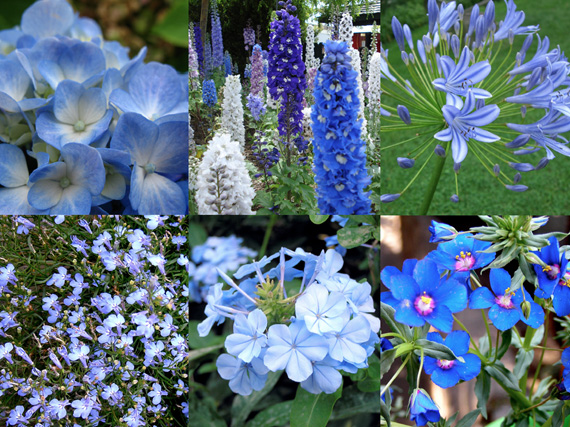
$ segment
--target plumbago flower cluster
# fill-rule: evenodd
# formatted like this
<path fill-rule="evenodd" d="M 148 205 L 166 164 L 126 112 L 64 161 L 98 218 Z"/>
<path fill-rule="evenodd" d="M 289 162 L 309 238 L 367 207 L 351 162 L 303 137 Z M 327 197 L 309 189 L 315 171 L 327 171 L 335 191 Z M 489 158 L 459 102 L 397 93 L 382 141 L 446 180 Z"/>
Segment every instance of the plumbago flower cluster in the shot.
<path fill-rule="evenodd" d="M 487 171 L 509 190 L 517 192 L 525 191 L 528 187 L 520 183 L 521 173 L 542 169 L 557 155 L 570 156 L 566 140 L 561 134 L 570 130 L 570 111 L 567 107 L 568 97 L 564 91 L 569 70 L 568 63 L 560 47 L 551 49 L 548 37 L 535 36 L 540 27 L 534 25 L 524 25 L 525 13 L 518 10 L 514 0 L 505 0 L 507 11 L 503 20 L 496 24 L 494 1 L 488 2 L 484 12 L 474 5 L 468 23 L 463 20 L 464 8 L 453 1 L 438 6 L 436 0 L 428 0 L 429 32 L 414 42 L 410 28 L 393 17 L 392 29 L 410 80 L 398 73 L 388 58 L 388 51 L 382 51 L 383 106 L 387 114 L 397 114 L 401 121 L 394 117 L 385 118 L 384 132 L 412 130 L 416 136 L 384 148 L 388 150 L 408 142 L 413 144 L 405 156 L 396 158 L 401 168 L 413 168 L 416 162 L 424 163 L 403 190 L 381 196 L 384 203 L 396 200 L 407 190 L 434 155 L 433 176 L 424 201 L 423 210 L 427 211 L 437 185 L 445 161 L 451 151 L 457 191 L 450 197 L 453 202 L 459 202 L 458 174 L 461 164 L 470 153 L 479 159 Z M 520 124 L 532 109 L 544 109 L 543 117 L 534 123 Z M 544 156 L 534 165 L 517 157 L 540 152 Z M 515 36 L 527 35 L 519 51 L 514 53 L 513 44 Z M 537 43 L 537 50 L 533 57 L 527 56 L 527 52 L 532 43 Z M 394 99 L 394 104 L 385 101 Z M 513 175 L 507 172 L 514 168 Z"/>
<path fill-rule="evenodd" d="M 186 219 L 182 217 L 56 217 L 0 217 L 3 250 L 0 283 L 2 305 L 0 329 L 0 417 L 10 426 L 38 425 L 103 426 L 185 425 L 188 414 L 186 369 L 189 353 L 185 332 L 188 324 L 188 293 L 186 263 Z"/>
<path fill-rule="evenodd" d="M 277 253 L 253 263 L 241 266 L 233 276 L 240 284 L 218 269 L 218 273 L 231 288 L 224 290 L 223 282 L 211 286 L 206 297 L 205 319 L 198 327 L 199 336 L 206 336 L 214 324 L 222 324 L 228 317 L 233 320 L 233 333 L 224 341 L 228 353 L 220 355 L 216 363 L 220 377 L 229 380 L 229 386 L 235 393 L 246 395 L 263 388 L 270 372 L 285 371 L 288 377 L 310 393 L 335 393 L 342 385 L 342 371 L 355 374 L 359 369 L 368 367 L 368 360 L 378 342 L 379 319 L 375 317 L 370 285 L 366 282 L 360 283 L 339 272 L 343 264 L 342 256 L 332 249 L 317 256 L 298 248 L 294 251 L 284 248 Z M 298 284 L 297 278 L 302 278 L 298 290 L 286 284 Z M 275 259 L 279 260 L 277 266 L 271 268 L 269 264 Z"/>
<path fill-rule="evenodd" d="M 0 86 L 0 214 L 83 214 L 96 213 L 183 214 L 187 212 L 188 78 L 167 65 L 152 62 L 144 65 L 145 47 L 132 60 L 127 49 L 118 43 L 104 40 L 99 26 L 91 19 L 78 17 L 66 0 L 40 0 L 24 11 L 20 26 L 2 32 L 0 43 L 4 46 L 0 64 L 0 73 L 3 77 Z"/>
<path fill-rule="evenodd" d="M 558 426 L 563 424 L 566 400 L 570 399 L 569 349 L 546 348 L 546 338 L 551 332 L 549 325 L 551 316 L 561 318 L 570 314 L 570 274 L 567 247 L 560 247 L 559 240 L 568 235 L 564 233 L 533 234 L 549 220 L 545 217 L 480 217 L 487 225 L 471 228 L 470 232 L 459 232 L 449 225 L 432 221 L 430 242 L 437 243 L 437 249 L 429 253 L 423 260 L 407 259 L 401 269 L 387 265 L 381 272 L 381 280 L 389 291 L 381 293 L 381 316 L 391 331 L 381 333 L 381 376 L 387 372 L 397 356 L 402 358 L 403 363 L 394 376 L 382 388 L 382 416 L 389 421 L 394 390 L 390 387 L 403 368 L 407 369 L 410 382 L 409 418 L 420 426 L 440 422 L 447 426 L 452 420 L 441 420 L 438 406 L 420 386 L 422 372 L 431 376 L 432 382 L 443 388 L 453 387 L 459 382 L 477 378 L 475 390 L 478 400 L 477 408 L 465 416 L 460 425 L 471 425 L 480 414 L 487 419 L 487 408 L 492 378 L 510 396 L 512 408 L 503 425 L 528 425 L 529 418 L 535 419 L 536 425 Z M 462 310 L 480 310 L 487 334 L 477 342 L 457 316 Z M 539 375 L 545 351 L 562 352 L 561 360 L 565 368 L 562 378 Z M 511 345 L 517 354 L 513 371 L 508 370 L 501 360 Z M 535 355 L 535 349 L 540 351 L 540 362 L 533 379 L 527 378 L 530 365 Z M 490 288 L 482 285 L 480 273 L 489 269 Z M 562 339 L 564 347 L 570 344 L 570 337 L 567 330 L 557 337 Z M 512 262 L 517 269 L 513 275 L 503 268 Z M 498 330 L 494 346 L 489 324 Z M 430 326 L 448 335 L 444 338 L 439 332 L 428 332 Z M 566 321 L 555 319 L 564 325 Z"/>

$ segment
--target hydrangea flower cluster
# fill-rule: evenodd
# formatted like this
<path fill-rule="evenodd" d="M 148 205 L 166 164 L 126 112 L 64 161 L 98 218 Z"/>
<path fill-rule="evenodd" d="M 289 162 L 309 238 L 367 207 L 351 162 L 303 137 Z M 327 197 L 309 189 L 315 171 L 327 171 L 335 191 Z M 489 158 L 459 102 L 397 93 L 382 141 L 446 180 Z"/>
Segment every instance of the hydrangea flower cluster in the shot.
<path fill-rule="evenodd" d="M 410 111 L 411 121 L 403 124 L 396 119 L 388 119 L 391 131 L 405 130 L 411 123 L 417 133 L 410 141 L 418 148 L 411 151 L 414 160 L 418 160 L 424 151 L 430 155 L 426 162 L 436 153 L 433 183 L 437 183 L 447 151 L 451 150 L 454 170 L 458 175 L 460 166 L 470 151 L 478 158 L 489 172 L 509 191 L 524 192 L 528 187 L 519 183 L 521 177 L 520 173 L 541 169 L 554 159 L 556 153 L 570 157 L 567 141 L 561 134 L 570 130 L 570 110 L 566 109 L 567 98 L 563 92 L 569 72 L 568 62 L 560 47 L 551 49 L 548 37 L 536 37 L 538 45 L 533 58 L 526 55 L 540 27 L 533 25 L 523 25 L 525 13 L 518 10 L 514 0 L 506 0 L 507 10 L 505 18 L 496 24 L 494 2 L 490 1 L 481 13 L 478 5 L 473 7 L 468 25 L 463 28 L 463 6 L 452 2 L 439 4 L 434 0 L 428 0 L 429 32 L 414 43 L 409 27 L 402 25 L 395 16 L 392 21 L 392 30 L 399 47 L 401 58 L 412 75 L 434 76 L 422 84 L 417 80 L 411 82 L 389 73 L 393 69 L 388 61 L 388 52 L 382 51 L 385 66 L 382 70 L 382 77 L 386 79 L 385 90 L 400 101 L 405 100 Z M 544 117 L 532 123 L 521 124 L 513 112 L 520 109 L 520 118 L 525 118 L 528 108 L 546 109 Z M 510 47 L 508 53 L 502 48 L 504 44 L 513 45 L 514 38 L 519 35 L 526 35 L 521 49 L 516 53 Z M 542 151 L 545 156 L 534 165 L 516 157 Z M 516 170 L 511 178 L 504 170 L 506 166 Z M 384 104 L 386 111 L 394 113 L 396 108 Z M 453 194 L 450 200 L 459 201 L 459 194 Z M 434 144 L 433 153 L 426 149 Z M 443 142 L 433 144 L 433 138 Z M 396 200 L 386 196 L 385 201 Z M 504 56 L 506 61 L 495 60 Z M 435 187 L 429 190 L 433 194 Z"/>
<path fill-rule="evenodd" d="M 370 214 L 371 204 L 368 194 L 363 189 L 371 182 L 366 170 L 366 146 L 361 137 L 361 121 L 357 120 L 359 105 L 356 79 L 357 73 L 352 69 L 347 45 L 343 42 L 326 41 L 326 56 L 317 75 L 314 94 L 315 98 L 312 114 L 314 141 L 314 168 L 317 191 L 318 206 L 322 214 Z"/>
<path fill-rule="evenodd" d="M 20 150 L 21 154 L 9 149 L 11 155 L 0 157 L 0 169 L 6 171 L 0 184 L 0 213 L 10 214 L 19 213 L 73 214 L 104 213 L 108 210 L 130 213 L 149 214 L 158 213 L 185 214 L 188 205 L 173 203 L 172 196 L 184 201 L 180 188 L 187 188 L 187 162 L 171 163 L 172 157 L 157 165 L 156 159 L 146 162 L 154 150 L 161 150 L 161 140 L 135 140 L 133 146 L 123 138 L 132 131 L 131 124 L 147 126 L 146 120 L 159 127 L 167 123 L 178 123 L 187 130 L 188 78 L 167 65 L 156 63 L 144 64 L 145 47 L 132 60 L 126 47 L 103 39 L 101 30 L 95 22 L 75 15 L 70 4 L 64 0 L 43 0 L 35 3 L 24 12 L 20 26 L 6 32 L 3 38 L 7 54 L 3 54 L 0 69 L 4 77 L 0 90 L 2 94 L 2 120 L 19 133 L 2 132 L 2 146 L 12 145 Z M 150 176 L 143 190 L 153 192 L 147 197 L 150 201 L 142 206 L 136 203 L 139 188 L 133 185 L 139 182 L 142 168 Z M 169 145 L 171 151 L 187 150 L 187 134 L 185 130 L 170 135 Z M 137 115 L 136 120 L 121 120 L 127 114 Z M 163 187 L 178 188 L 178 191 L 163 191 Z M 167 204 L 169 211 L 160 211 Z"/>
<path fill-rule="evenodd" d="M 150 425 L 165 426 L 184 421 L 182 413 L 188 416 L 186 379 L 185 368 L 190 351 L 183 331 L 188 323 L 188 296 L 187 275 L 180 261 L 185 258 L 185 218 L 148 217 L 148 222 L 120 217 L 63 218 L 59 227 L 47 217 L 26 237 L 41 251 L 53 253 L 60 266 L 46 275 L 44 296 L 27 288 L 19 274 L 26 274 L 26 266 L 9 264 L 0 268 L 0 287 L 7 300 L 0 313 L 2 342 L 0 349 L 2 410 L 0 415 L 10 425 L 69 425 L 80 426 L 125 425 L 131 427 Z M 29 324 L 32 312 L 44 322 L 27 338 L 21 328 Z"/>
<path fill-rule="evenodd" d="M 379 319 L 375 317 L 370 285 L 366 282 L 360 283 L 339 272 L 344 261 L 336 251 L 330 250 L 317 256 L 298 249 L 294 251 L 283 248 L 279 252 L 256 262 L 242 266 L 233 276 L 242 282 L 237 284 L 228 275 L 218 272 L 231 289 L 224 290 L 222 282 L 209 288 L 205 312 L 207 317 L 198 327 L 199 336 L 206 336 L 215 323 L 219 324 L 230 318 L 234 319 L 233 332 L 224 342 L 228 354 L 221 354 L 216 363 L 221 377 L 228 380 L 230 388 L 236 393 L 244 395 L 263 388 L 269 371 L 285 370 L 289 378 L 311 393 L 334 393 L 342 384 L 341 370 L 352 373 L 368 366 L 367 358 L 374 352 L 374 345 L 378 343 Z M 295 278 L 302 278 L 298 294 L 289 296 L 286 283 Z M 269 268 L 269 264 L 278 257 L 280 261 L 276 267 Z"/>
<path fill-rule="evenodd" d="M 231 135 L 232 139 L 239 142 L 242 152 L 245 145 L 245 130 L 243 122 L 243 106 L 241 96 L 242 88 L 239 75 L 233 76 L 227 76 L 223 91 L 224 95 L 222 106 L 222 118 L 221 125 L 223 129 Z"/>
<path fill-rule="evenodd" d="M 233 140 L 229 134 L 216 134 L 210 142 L 202 160 L 197 180 L 197 190 L 196 199 L 200 215 L 216 214 L 225 215 L 253 215 L 251 208 L 253 199 L 255 195 L 250 178 L 245 165 L 245 159 L 241 151 L 238 141 Z"/>
<path fill-rule="evenodd" d="M 252 258 L 256 256 L 257 252 L 249 248 L 242 245 L 243 239 L 233 235 L 228 237 L 209 237 L 204 244 L 193 247 L 191 254 L 191 260 L 185 265 L 190 275 L 190 281 L 189 288 L 191 301 L 202 302 L 208 294 L 209 287 L 219 282 L 220 276 L 218 273 L 218 269 L 226 274 L 237 271 L 239 267 L 245 264 Z"/>
<path fill-rule="evenodd" d="M 290 163 L 290 156 L 293 142 L 300 137 L 302 129 L 302 104 L 306 87 L 305 70 L 305 65 L 302 60 L 302 46 L 300 38 L 300 23 L 298 18 L 291 14 L 296 11 L 296 7 L 291 5 L 290 0 L 286 2 L 280 1 L 279 5 L 284 8 L 277 11 L 277 19 L 271 23 L 271 29 L 269 53 L 268 85 L 271 96 L 276 100 L 281 100 L 281 108 L 278 118 L 278 124 L 279 133 L 284 139 L 288 154 L 288 163 Z"/>

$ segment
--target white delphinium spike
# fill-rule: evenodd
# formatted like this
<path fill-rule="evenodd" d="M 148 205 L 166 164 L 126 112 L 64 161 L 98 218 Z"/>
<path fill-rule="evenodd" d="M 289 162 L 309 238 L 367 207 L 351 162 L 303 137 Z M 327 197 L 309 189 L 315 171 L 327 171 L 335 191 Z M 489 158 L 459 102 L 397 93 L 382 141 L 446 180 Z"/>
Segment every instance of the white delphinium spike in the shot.
<path fill-rule="evenodd" d="M 239 142 L 241 150 L 242 152 L 245 145 L 245 130 L 243 120 L 244 111 L 241 96 L 242 87 L 239 76 L 234 75 L 226 77 L 226 82 L 223 91 L 222 116 L 222 120 L 221 124 L 223 129 L 230 134 L 232 139 Z"/>
<path fill-rule="evenodd" d="M 362 131 L 361 133 L 362 139 L 366 141 L 368 133 L 367 130 L 367 121 L 365 117 L 364 110 L 364 96 L 362 80 L 361 63 L 359 51 L 353 48 L 350 48 L 349 53 L 351 57 L 351 65 L 353 69 L 358 73 L 357 77 L 358 97 L 360 102 L 360 106 L 358 116 L 358 120 L 362 119 Z"/>
<path fill-rule="evenodd" d="M 233 215 L 250 215 L 255 214 L 251 209 L 255 192 L 252 187 L 251 179 L 245 165 L 245 160 L 237 141 L 233 140 L 228 133 L 215 135 L 204 155 L 197 178 L 197 184 L 196 201 L 200 215 L 214 214 Z"/>
<path fill-rule="evenodd" d="M 345 41 L 349 46 L 352 46 L 353 30 L 353 22 L 350 13 L 345 11 L 342 15 L 339 26 L 339 41 Z"/>
<path fill-rule="evenodd" d="M 311 68 L 318 67 L 317 62 L 314 55 L 314 29 L 312 25 L 307 25 L 306 52 L 306 59 L 305 61 L 307 69 Z"/>
<path fill-rule="evenodd" d="M 368 103 L 370 110 L 378 112 L 380 111 L 381 83 L 380 84 L 381 64 L 381 55 L 379 52 L 375 52 L 372 56 L 369 66 L 368 95 L 369 93 L 369 103 Z"/>
<path fill-rule="evenodd" d="M 303 136 L 306 140 L 311 141 L 312 141 L 313 137 L 312 125 L 312 121 L 311 116 L 312 110 L 311 106 L 303 109 Z"/>
<path fill-rule="evenodd" d="M 273 110 L 275 110 L 279 108 L 279 101 L 274 100 L 269 91 L 269 89 L 266 85 L 266 102 L 267 108 L 269 108 Z"/>

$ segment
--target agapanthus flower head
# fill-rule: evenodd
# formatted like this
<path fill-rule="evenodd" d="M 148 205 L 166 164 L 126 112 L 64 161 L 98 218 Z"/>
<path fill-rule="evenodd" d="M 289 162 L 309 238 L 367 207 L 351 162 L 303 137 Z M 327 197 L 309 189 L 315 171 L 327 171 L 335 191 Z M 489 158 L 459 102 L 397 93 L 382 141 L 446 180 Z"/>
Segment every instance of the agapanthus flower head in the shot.
<path fill-rule="evenodd" d="M 461 311 L 467 307 L 467 290 L 463 285 L 452 277 L 448 278 L 440 276 L 437 264 L 429 259 L 419 261 L 407 259 L 401 272 L 394 267 L 389 266 L 384 268 L 381 273 L 381 277 L 384 284 L 391 292 L 381 293 L 381 300 L 395 308 L 395 320 L 410 326 L 423 326 L 426 321 L 441 332 L 451 332 L 453 321 L 452 313 Z"/>

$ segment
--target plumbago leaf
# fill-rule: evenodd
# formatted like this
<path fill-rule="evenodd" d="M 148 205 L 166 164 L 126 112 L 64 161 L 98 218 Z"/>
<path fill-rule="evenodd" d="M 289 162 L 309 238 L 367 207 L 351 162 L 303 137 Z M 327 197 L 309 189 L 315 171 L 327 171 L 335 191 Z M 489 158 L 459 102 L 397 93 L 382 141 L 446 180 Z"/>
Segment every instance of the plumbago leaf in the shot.
<path fill-rule="evenodd" d="M 321 224 L 325 222 L 329 217 L 331 215 L 309 215 L 310 220 L 315 224 Z"/>
<path fill-rule="evenodd" d="M 340 229 L 337 233 L 338 239 L 340 244 L 344 247 L 348 249 L 356 247 L 368 242 L 372 237 L 374 233 L 375 227 L 373 226 L 361 226 L 357 227 L 347 227 Z"/>
<path fill-rule="evenodd" d="M 313 394 L 308 392 L 299 386 L 297 390 L 296 396 L 291 409 L 290 421 L 291 427 L 325 427 L 328 423 L 330 417 L 334 406 L 336 402 L 342 395 L 342 384 L 338 390 L 331 394 L 319 393 L 321 394 Z"/>
<path fill-rule="evenodd" d="M 291 411 L 293 401 L 285 401 L 273 405 L 257 414 L 253 420 L 249 421 L 246 425 L 246 427 L 262 427 L 281 426 L 287 424 Z"/>
<path fill-rule="evenodd" d="M 355 385 L 351 385 L 344 389 L 342 397 L 335 404 L 330 420 L 334 421 L 352 417 L 359 414 L 368 414 L 379 413 L 380 409 L 378 405 L 379 400 L 378 393 L 369 393 L 359 391 Z"/>
<path fill-rule="evenodd" d="M 269 372 L 266 383 L 263 389 L 259 391 L 254 391 L 248 396 L 244 396 L 238 395 L 234 398 L 231 410 L 232 418 L 232 427 L 239 427 L 243 426 L 248 416 L 268 393 L 272 390 L 280 377 L 283 371 L 276 372 Z"/>

